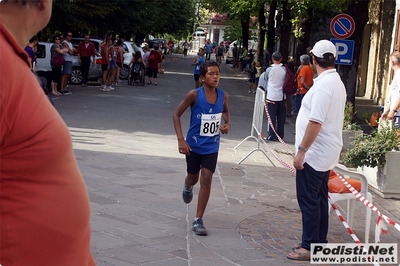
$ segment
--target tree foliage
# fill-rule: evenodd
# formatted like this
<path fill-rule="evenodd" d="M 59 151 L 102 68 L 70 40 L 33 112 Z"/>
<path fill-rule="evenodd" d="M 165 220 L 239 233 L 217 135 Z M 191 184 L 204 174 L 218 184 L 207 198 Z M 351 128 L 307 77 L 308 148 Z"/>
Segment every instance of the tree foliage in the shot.
<path fill-rule="evenodd" d="M 293 27 L 293 32 L 296 38 L 303 37 L 304 33 L 304 29 L 302 26 L 306 22 L 312 23 L 316 24 L 320 22 L 325 23 L 326 18 L 332 17 L 332 16 L 341 12 L 347 8 L 352 0 L 337 0 L 333 1 L 319 0 L 289 0 L 289 7 L 291 11 L 291 20 Z"/>
<path fill-rule="evenodd" d="M 142 38 L 147 35 L 160 36 L 168 34 L 178 37 L 185 37 L 190 34 L 193 29 L 195 4 L 195 0 L 175 0 L 171 1 L 155 0 L 150 1 L 144 0 L 110 0 L 106 1 L 92 0 L 56 0 L 53 5 L 53 11 L 51 19 L 48 25 L 41 34 L 41 40 L 50 39 L 55 33 L 62 32 L 71 31 L 77 36 L 88 34 L 99 37 L 108 32 L 112 32 L 116 35 L 123 36 L 126 38 L 141 36 Z"/>

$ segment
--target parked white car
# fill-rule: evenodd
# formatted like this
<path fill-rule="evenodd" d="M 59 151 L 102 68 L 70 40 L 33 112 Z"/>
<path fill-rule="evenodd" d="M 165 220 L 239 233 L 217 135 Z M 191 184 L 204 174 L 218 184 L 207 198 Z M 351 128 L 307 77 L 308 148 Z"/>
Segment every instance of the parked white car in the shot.
<path fill-rule="evenodd" d="M 239 43 L 237 40 L 233 42 L 229 45 L 229 48 L 226 53 L 225 56 L 226 59 L 225 60 L 226 64 L 233 64 L 233 50 L 234 44 L 237 44 L 237 47 L 240 48 L 242 47 L 242 43 Z M 248 50 L 253 49 L 253 51 L 256 51 L 257 49 L 257 42 L 251 40 L 250 39 L 248 43 L 249 45 Z"/>
<path fill-rule="evenodd" d="M 37 46 L 37 50 L 36 54 L 37 60 L 36 69 L 36 73 L 40 76 L 44 86 L 50 87 L 52 77 L 51 60 L 51 54 L 50 50 L 53 43 L 49 42 L 39 42 Z M 77 56 L 74 56 L 72 65 L 73 71 L 70 79 L 70 83 L 75 84 L 80 84 L 82 81 L 82 75 L 80 67 Z M 101 56 L 98 52 L 95 58 L 96 64 L 91 66 L 89 72 L 89 79 L 96 79 L 102 75 L 101 66 Z"/>
<path fill-rule="evenodd" d="M 127 79 L 128 77 L 129 70 L 128 66 L 132 59 L 134 53 L 135 55 L 136 51 L 140 51 L 143 57 L 144 53 L 141 47 L 138 47 L 134 42 L 128 41 L 126 41 L 122 43 L 122 47 L 124 48 L 125 52 L 123 56 L 123 58 L 124 56 L 123 65 L 120 72 L 120 78 L 123 79 Z"/>

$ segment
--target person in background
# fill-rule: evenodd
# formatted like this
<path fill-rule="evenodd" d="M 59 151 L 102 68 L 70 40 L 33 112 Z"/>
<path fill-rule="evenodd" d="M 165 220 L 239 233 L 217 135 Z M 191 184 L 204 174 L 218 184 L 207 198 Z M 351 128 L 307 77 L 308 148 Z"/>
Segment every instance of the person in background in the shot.
<path fill-rule="evenodd" d="M 233 63 L 233 68 L 237 68 L 239 64 L 238 61 L 239 63 L 239 51 L 236 43 L 234 43 L 232 51 Z"/>
<path fill-rule="evenodd" d="M 249 88 L 248 93 L 254 92 L 252 93 L 255 94 L 256 92 L 257 83 L 256 82 L 256 76 L 258 72 L 256 68 L 256 62 L 252 62 L 250 69 L 248 82 Z"/>
<path fill-rule="evenodd" d="M 255 84 L 255 89 L 256 91 L 259 81 L 259 79 L 262 73 L 262 67 L 261 62 L 257 61 L 259 62 L 257 62 L 255 67 L 257 71 L 256 75 Z"/>
<path fill-rule="evenodd" d="M 51 88 L 51 92 L 50 94 L 54 96 L 61 96 L 62 94 L 58 91 L 57 86 L 61 79 L 61 70 L 62 66 L 55 66 L 52 64 L 53 60 L 54 57 L 59 54 L 63 55 L 64 54 L 68 52 L 68 49 L 64 48 L 63 47 L 60 42 L 60 40 L 61 40 L 59 36 L 55 36 L 54 38 L 54 42 L 50 49 L 51 59 L 52 77 Z"/>
<path fill-rule="evenodd" d="M 88 34 L 84 36 L 84 41 L 80 42 L 80 43 L 77 50 L 78 56 L 78 63 L 80 64 L 82 73 L 82 87 L 86 87 L 87 85 L 90 66 L 92 64 L 94 67 L 95 63 L 95 58 L 96 52 L 94 44 L 90 41 L 90 34 L 89 36 Z M 91 59 L 92 57 L 92 61 L 91 63 Z"/>
<path fill-rule="evenodd" d="M 110 91 L 115 89 L 111 86 L 111 80 L 109 80 L 110 73 L 111 69 L 111 63 L 110 48 L 108 47 L 112 46 L 113 41 L 109 38 L 106 38 L 101 47 L 102 65 L 102 69 L 103 73 L 102 78 L 102 84 L 100 88 L 101 91 Z"/>
<path fill-rule="evenodd" d="M 261 75 L 259 80 L 258 87 L 259 87 L 266 91 L 266 96 L 267 108 L 271 119 L 271 123 L 276 132 L 269 126 L 269 135 L 266 140 L 271 141 L 279 141 L 277 134 L 283 139 L 284 137 L 284 126 L 286 118 L 286 106 L 285 108 L 286 99 L 284 98 L 283 87 L 286 75 L 286 67 L 281 63 L 282 59 L 282 56 L 280 52 L 274 52 L 272 55 L 273 64 L 264 71 Z"/>
<path fill-rule="evenodd" d="M 176 134 L 178 141 L 178 147 L 179 153 L 186 155 L 187 173 L 182 194 L 183 201 L 188 204 L 192 201 L 193 195 L 192 188 L 200 181 L 200 189 L 199 191 L 196 215 L 192 223 L 192 230 L 195 234 L 203 236 L 208 234 L 203 222 L 203 216 L 210 196 L 211 190 L 212 178 L 216 168 L 220 141 L 220 133 L 225 134 L 229 132 L 231 122 L 228 101 L 228 94 L 217 87 L 220 79 L 220 70 L 218 64 L 212 61 L 206 61 L 200 68 L 200 76 L 203 86 L 199 88 L 191 90 L 177 107 L 173 115 L 173 121 Z M 185 140 L 182 132 L 181 119 L 182 114 L 190 107 L 191 111 L 190 127 Z"/>
<path fill-rule="evenodd" d="M 43 92 L 35 75 L 31 70 L 31 65 L 24 49 L 30 38 L 45 27 L 51 18 L 53 0 L 32 0 L 28 1 L 2 0 L 0 4 L 0 38 L 1 42 L 0 57 L 1 78 L 0 83 L 1 92 L 0 103 L 0 224 L 0 261 L 2 265 L 22 266 L 27 265 L 49 265 L 66 266 L 77 265 L 94 266 L 95 262 L 90 249 L 90 237 L 91 233 L 90 222 L 91 215 L 89 198 L 85 183 L 75 157 L 70 133 L 64 121 Z"/>
<path fill-rule="evenodd" d="M 217 63 L 221 64 L 222 62 L 222 58 L 225 52 L 225 47 L 222 41 L 219 46 L 217 48 L 217 55 L 216 53 L 217 57 Z"/>
<path fill-rule="evenodd" d="M 310 57 L 306 54 L 304 54 L 300 56 L 301 67 L 300 65 L 297 76 L 297 85 L 298 89 L 296 94 L 294 97 L 295 101 L 294 102 L 294 106 L 292 106 L 292 115 L 297 115 L 301 105 L 302 100 L 304 96 L 309 90 L 312 87 L 313 83 L 314 71 L 312 67 L 311 66 L 309 59 Z"/>
<path fill-rule="evenodd" d="M 399 112 L 400 106 L 400 52 L 396 51 L 390 55 L 390 66 L 393 70 L 395 74 L 393 79 L 391 83 L 387 98 L 382 115 L 382 120 L 393 120 L 394 126 L 397 130 L 400 126 L 400 110 Z"/>
<path fill-rule="evenodd" d="M 108 47 L 108 55 L 107 55 L 109 58 L 109 68 L 107 80 L 107 89 L 111 91 L 115 90 L 114 89 L 114 87 L 112 87 L 112 82 L 114 81 L 117 71 L 116 57 L 116 53 L 115 44 L 114 46 L 115 41 L 111 38 L 107 39 L 110 40 L 112 40 L 107 43 Z"/>
<path fill-rule="evenodd" d="M 243 46 L 242 51 L 239 57 L 241 65 L 240 68 L 240 70 L 243 74 L 244 72 L 244 68 L 245 70 L 248 59 L 248 52 L 247 47 Z"/>
<path fill-rule="evenodd" d="M 205 44 L 205 48 L 204 46 L 205 52 L 206 60 L 210 60 L 212 51 L 213 51 L 213 46 L 209 39 L 208 39 Z"/>
<path fill-rule="evenodd" d="M 145 69 L 146 76 L 149 76 L 149 72 L 148 74 L 149 68 L 148 58 L 150 54 L 150 52 L 148 46 L 144 46 L 143 49 L 144 54 L 143 55 L 143 61 L 145 65 L 145 67 L 146 71 Z M 150 78 L 148 78 L 148 82 L 150 82 Z"/>
<path fill-rule="evenodd" d="M 35 53 L 37 48 L 38 40 L 37 34 L 30 39 L 28 44 L 25 48 L 25 50 L 28 54 L 29 57 L 28 58 L 30 62 L 31 66 L 31 69 L 35 71 L 36 61 L 36 57 Z"/>
<path fill-rule="evenodd" d="M 191 65 L 194 66 L 194 72 L 195 88 L 199 88 L 201 86 L 200 79 L 200 67 L 206 60 L 204 56 L 204 50 L 203 48 L 199 48 L 198 54 L 192 61 Z"/>
<path fill-rule="evenodd" d="M 187 58 L 188 48 L 189 50 L 189 45 L 187 41 L 185 39 L 185 42 L 183 44 L 184 53 L 182 54 L 184 54 L 184 58 Z"/>
<path fill-rule="evenodd" d="M 73 93 L 68 90 L 67 89 L 67 84 L 71 74 L 72 74 L 72 66 L 73 56 L 76 52 L 76 50 L 73 46 L 71 42 L 72 37 L 72 33 L 71 32 L 67 32 L 66 37 L 62 44 L 64 48 L 68 50 L 68 52 L 64 54 L 63 54 L 65 62 L 64 62 L 62 75 L 61 80 L 61 94 L 64 95 L 69 95 Z"/>
<path fill-rule="evenodd" d="M 119 38 L 121 39 L 116 42 L 114 53 L 114 56 L 116 60 L 116 64 L 117 68 L 116 69 L 115 82 L 115 86 L 122 86 L 122 82 L 120 79 L 120 72 L 122 67 L 123 59 L 123 55 L 125 51 L 123 47 L 122 48 L 122 43 L 124 43 L 120 40 L 124 38 Z"/>
<path fill-rule="evenodd" d="M 156 44 L 153 46 L 154 50 L 150 51 L 149 57 L 147 59 L 149 67 L 148 68 L 148 85 L 152 84 L 152 77 L 154 80 L 154 85 L 157 86 L 158 86 L 157 81 L 158 70 L 160 67 L 162 62 L 162 58 L 160 53 L 158 50 L 160 45 Z"/>
<path fill-rule="evenodd" d="M 174 54 L 173 53 L 174 47 L 174 43 L 172 39 L 173 38 L 170 38 L 167 45 L 168 45 L 170 55 Z"/>
<path fill-rule="evenodd" d="M 296 152 L 293 165 L 296 169 L 296 191 L 298 203 L 302 214 L 302 239 L 301 244 L 295 246 L 286 257 L 293 260 L 310 260 L 311 243 L 327 243 L 328 224 L 329 222 L 328 183 L 330 171 L 338 164 L 340 153 L 343 145 L 342 140 L 342 131 L 346 98 L 346 89 L 339 75 L 334 67 L 337 53 L 335 45 L 327 40 L 321 40 L 316 43 L 312 49 L 313 64 L 316 68 L 318 77 L 314 80 L 314 84 L 304 97 L 296 121 L 296 133 L 295 142 Z"/>

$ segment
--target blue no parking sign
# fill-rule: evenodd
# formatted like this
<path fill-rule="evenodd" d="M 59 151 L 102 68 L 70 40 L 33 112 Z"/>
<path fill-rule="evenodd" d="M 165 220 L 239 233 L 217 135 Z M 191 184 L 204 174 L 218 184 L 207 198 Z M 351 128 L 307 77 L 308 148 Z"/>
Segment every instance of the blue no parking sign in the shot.
<path fill-rule="evenodd" d="M 337 54 L 335 64 L 344 65 L 352 65 L 352 62 L 354 50 L 354 41 L 352 40 L 334 39 L 329 40 L 336 46 Z"/>

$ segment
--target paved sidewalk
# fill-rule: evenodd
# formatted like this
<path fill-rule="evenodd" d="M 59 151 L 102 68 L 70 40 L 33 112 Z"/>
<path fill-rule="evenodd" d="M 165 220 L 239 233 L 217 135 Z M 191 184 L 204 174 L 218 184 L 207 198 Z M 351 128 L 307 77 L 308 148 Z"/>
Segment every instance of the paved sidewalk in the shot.
<path fill-rule="evenodd" d="M 301 238 L 301 216 L 296 200 L 294 175 L 280 164 L 262 143 L 262 147 L 276 167 L 259 151 L 254 152 L 240 166 L 236 163 L 257 146 L 256 141 L 248 140 L 236 150 L 232 149 L 251 131 L 247 128 L 241 128 L 240 123 L 234 124 L 236 133 L 222 137 L 218 163 L 213 182 L 211 197 L 203 220 L 209 234 L 205 236 L 193 235 L 191 225 L 196 209 L 198 185 L 194 187 L 194 197 L 192 203 L 185 205 L 181 196 L 185 174 L 185 158 L 177 152 L 177 144 L 175 135 L 158 123 L 163 119 L 171 120 L 173 106 L 167 106 L 172 97 L 163 103 L 167 73 L 160 80 L 158 88 L 147 86 L 143 88 L 123 87 L 108 95 L 93 89 L 90 95 L 99 99 L 109 98 L 109 102 L 115 101 L 115 109 L 122 105 L 117 101 L 124 98 L 126 104 L 134 98 L 143 97 L 143 105 L 135 109 L 135 118 L 124 122 L 133 124 L 140 120 L 141 126 L 134 131 L 116 129 L 102 124 L 95 129 L 77 119 L 83 126 L 73 126 L 68 123 L 72 136 L 77 159 L 88 188 L 92 211 L 92 251 L 98 266 L 122 266 L 135 265 L 154 266 L 241 265 L 245 266 L 266 265 L 308 265 L 308 262 L 297 262 L 286 259 L 286 254 L 290 252 L 292 246 L 299 243 Z M 333 243 L 353 243 L 352 239 L 334 213 L 331 212 L 328 240 Z M 380 211 L 400 223 L 400 201 L 373 196 L 373 202 Z M 268 143 L 287 164 L 292 165 L 293 142 L 287 148 L 278 142 Z M 359 202 L 354 227 L 355 232 L 363 242 L 364 217 L 365 208 Z M 150 120 L 146 115 L 145 97 L 158 102 L 160 116 Z M 381 237 L 381 243 L 400 243 L 400 232 L 388 225 L 389 234 Z M 83 92 L 76 88 L 72 98 L 63 98 L 62 101 L 79 101 L 80 94 L 90 89 L 86 88 Z M 141 95 L 156 89 L 160 92 L 159 99 Z M 370 243 L 374 238 L 374 225 L 377 215 L 373 214 L 370 235 Z M 235 114 L 237 122 L 243 118 L 248 120 L 251 114 Z M 81 105 L 90 113 L 90 105 L 86 98 Z M 345 201 L 337 205 L 345 217 Z M 163 65 L 168 72 L 172 68 L 167 59 Z M 223 64 L 220 69 L 226 72 L 233 71 Z M 104 117 L 101 109 L 94 109 L 94 113 Z M 288 125 L 294 125 L 294 118 L 289 118 Z M 151 123 L 150 130 L 144 127 Z"/>

